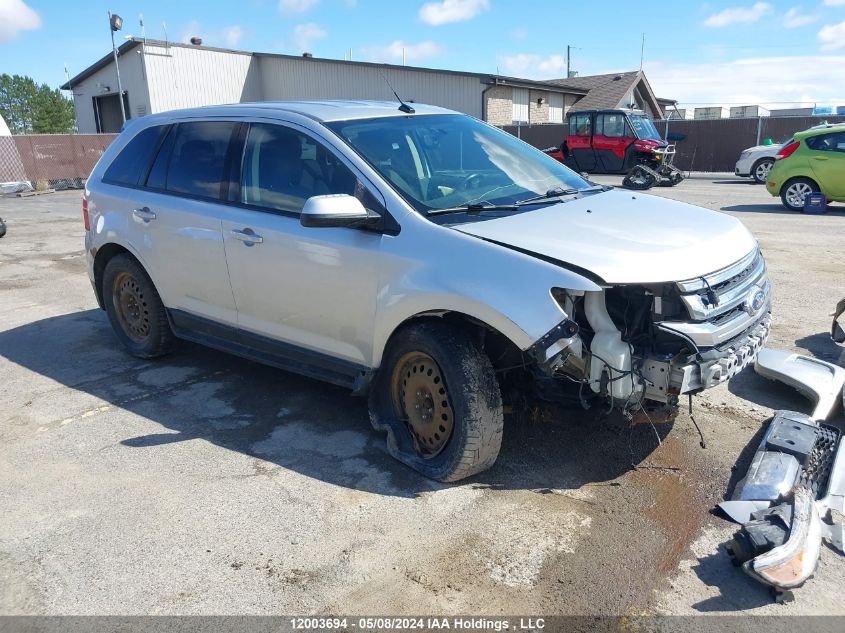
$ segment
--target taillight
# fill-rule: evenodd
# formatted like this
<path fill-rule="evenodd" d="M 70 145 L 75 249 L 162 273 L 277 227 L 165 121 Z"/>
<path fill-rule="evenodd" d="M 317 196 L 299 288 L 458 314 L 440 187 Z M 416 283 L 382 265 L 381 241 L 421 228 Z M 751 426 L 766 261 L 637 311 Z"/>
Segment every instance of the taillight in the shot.
<path fill-rule="evenodd" d="M 797 150 L 800 145 L 800 141 L 794 141 L 784 146 L 776 155 L 776 160 L 781 160 L 787 158 L 793 154 Z"/>
<path fill-rule="evenodd" d="M 88 208 L 88 203 L 87 198 L 83 193 L 82 202 L 82 211 L 84 227 L 86 231 L 90 231 L 90 224 Z"/>

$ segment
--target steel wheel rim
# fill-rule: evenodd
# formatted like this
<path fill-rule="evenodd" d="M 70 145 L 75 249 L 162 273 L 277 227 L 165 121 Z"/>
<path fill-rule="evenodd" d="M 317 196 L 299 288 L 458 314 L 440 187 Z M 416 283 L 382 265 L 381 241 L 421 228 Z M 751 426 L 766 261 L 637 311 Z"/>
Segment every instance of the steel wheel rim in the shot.
<path fill-rule="evenodd" d="M 138 343 L 142 342 L 150 335 L 151 325 L 148 305 L 139 283 L 130 273 L 122 272 L 115 279 L 112 290 L 112 298 L 117 318 L 123 330 L 129 338 Z"/>
<path fill-rule="evenodd" d="M 803 207 L 806 196 L 812 192 L 812 188 L 806 183 L 794 183 L 788 187 L 786 194 L 787 201 L 794 207 Z"/>
<path fill-rule="evenodd" d="M 439 367 L 432 357 L 422 352 L 414 351 L 406 354 L 400 358 L 395 367 L 392 378 L 392 393 L 394 410 L 399 419 L 404 421 L 413 439 L 416 452 L 425 459 L 433 458 L 444 450 L 452 434 L 454 426 L 454 415 L 446 385 Z"/>
<path fill-rule="evenodd" d="M 762 181 L 766 180 L 770 171 L 772 167 L 772 162 L 767 161 L 757 166 L 755 173 L 758 179 Z"/>

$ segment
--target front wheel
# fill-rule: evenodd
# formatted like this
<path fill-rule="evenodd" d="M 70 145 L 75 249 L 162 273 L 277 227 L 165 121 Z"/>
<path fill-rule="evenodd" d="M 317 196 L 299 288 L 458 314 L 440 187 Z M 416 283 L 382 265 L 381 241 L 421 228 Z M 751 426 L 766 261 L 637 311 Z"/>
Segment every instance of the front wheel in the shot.
<path fill-rule="evenodd" d="M 775 160 L 768 158 L 757 160 L 752 169 L 752 177 L 755 182 L 759 184 L 765 184 Z"/>
<path fill-rule="evenodd" d="M 782 188 L 780 193 L 783 205 L 788 209 L 795 211 L 802 211 L 807 195 L 818 192 L 819 188 L 815 182 L 807 178 L 799 177 L 787 181 Z"/>
<path fill-rule="evenodd" d="M 634 166 L 623 179 L 622 186 L 627 189 L 634 190 L 647 190 L 656 184 L 656 179 L 652 174 L 638 166 Z"/>
<path fill-rule="evenodd" d="M 431 321 L 407 326 L 393 337 L 370 392 L 370 418 L 375 429 L 387 432 L 388 451 L 397 459 L 429 478 L 444 482 L 453 482 L 485 470 L 494 464 L 499 452 L 503 433 L 503 410 L 500 389 L 490 360 L 468 332 L 446 323 Z"/>

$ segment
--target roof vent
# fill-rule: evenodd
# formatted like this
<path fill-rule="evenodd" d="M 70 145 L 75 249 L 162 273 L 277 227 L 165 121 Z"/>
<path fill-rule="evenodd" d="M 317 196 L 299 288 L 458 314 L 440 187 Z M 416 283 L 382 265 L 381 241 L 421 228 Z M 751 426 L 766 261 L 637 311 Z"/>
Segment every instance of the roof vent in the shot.
<path fill-rule="evenodd" d="M 617 75 L 612 79 L 615 81 L 621 80 L 622 78 L 622 76 L 621 75 Z"/>
<path fill-rule="evenodd" d="M 202 38 L 200 37 L 195 36 L 190 38 L 190 43 L 193 45 L 197 46 L 201 46 L 202 44 Z"/>
<path fill-rule="evenodd" d="M 308 52 L 304 52 L 302 55 L 303 58 L 311 59 L 313 57 L 312 53 Z"/>

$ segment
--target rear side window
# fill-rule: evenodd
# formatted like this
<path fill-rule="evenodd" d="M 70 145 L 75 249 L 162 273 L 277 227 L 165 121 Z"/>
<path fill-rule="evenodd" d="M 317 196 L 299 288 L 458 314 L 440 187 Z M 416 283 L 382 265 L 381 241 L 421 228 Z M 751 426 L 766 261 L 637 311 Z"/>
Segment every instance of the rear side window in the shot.
<path fill-rule="evenodd" d="M 806 143 L 809 148 L 818 151 L 824 151 L 845 152 L 845 132 L 834 133 L 819 135 L 806 139 Z"/>
<path fill-rule="evenodd" d="M 625 116 L 619 113 L 612 114 L 603 114 L 596 117 L 596 134 L 611 137 L 618 138 L 630 136 L 627 132 L 627 126 Z"/>
<path fill-rule="evenodd" d="M 588 114 L 584 115 L 571 115 L 569 120 L 570 130 L 570 135 L 577 136 L 591 136 L 592 132 L 591 125 L 591 115 Z"/>
<path fill-rule="evenodd" d="M 133 186 L 138 185 L 146 175 L 146 171 L 159 143 L 160 137 L 167 126 L 153 126 L 143 130 L 130 140 L 128 144 L 123 148 L 111 163 L 104 173 L 103 180 L 110 183 Z"/>
<path fill-rule="evenodd" d="M 199 122 L 182 123 L 172 130 L 163 144 L 149 175 L 147 186 L 172 192 L 216 199 L 221 197 L 223 180 L 228 180 L 224 175 L 226 160 L 231 140 L 238 124 L 234 122 L 214 121 L 197 121 Z"/>

